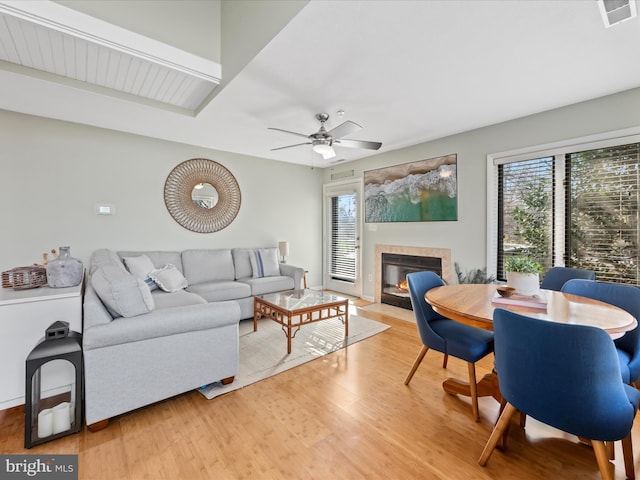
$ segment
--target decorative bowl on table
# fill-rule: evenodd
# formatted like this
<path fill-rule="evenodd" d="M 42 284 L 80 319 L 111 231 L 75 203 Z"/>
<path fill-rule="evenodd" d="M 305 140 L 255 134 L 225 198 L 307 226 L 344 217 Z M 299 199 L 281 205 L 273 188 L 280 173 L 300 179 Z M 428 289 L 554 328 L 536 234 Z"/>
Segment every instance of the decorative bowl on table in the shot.
<path fill-rule="evenodd" d="M 15 290 L 19 290 L 35 288 L 40 286 L 47 285 L 46 271 L 43 266 L 37 266 L 33 266 L 21 267 L 17 267 L 7 271 L 2 272 L 2 288 L 12 288 Z"/>
<path fill-rule="evenodd" d="M 497 289 L 496 289 L 500 296 L 505 297 L 509 297 L 514 294 L 516 290 L 514 287 L 504 286 L 498 286 Z"/>

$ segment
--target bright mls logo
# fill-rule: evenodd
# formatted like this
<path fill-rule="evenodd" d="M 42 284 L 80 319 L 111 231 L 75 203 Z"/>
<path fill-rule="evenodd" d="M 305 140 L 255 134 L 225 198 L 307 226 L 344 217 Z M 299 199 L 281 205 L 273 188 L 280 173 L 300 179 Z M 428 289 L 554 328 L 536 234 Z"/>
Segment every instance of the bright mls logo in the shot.
<path fill-rule="evenodd" d="M 78 455 L 0 455 L 0 480 L 44 479 L 55 480 L 78 480 Z"/>

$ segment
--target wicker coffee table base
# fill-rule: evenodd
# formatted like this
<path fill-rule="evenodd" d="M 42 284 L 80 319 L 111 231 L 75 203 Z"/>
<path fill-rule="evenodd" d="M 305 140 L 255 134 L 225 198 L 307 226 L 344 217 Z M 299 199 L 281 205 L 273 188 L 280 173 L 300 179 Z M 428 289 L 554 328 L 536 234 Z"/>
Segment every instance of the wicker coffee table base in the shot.
<path fill-rule="evenodd" d="M 272 302 L 260 296 L 254 296 L 254 331 L 257 331 L 257 322 L 262 317 L 266 317 L 280 324 L 283 331 L 287 339 L 287 353 L 291 354 L 291 342 L 300 328 L 304 325 L 334 318 L 339 318 L 345 326 L 345 337 L 348 336 L 348 299 L 343 299 L 339 297 L 334 297 L 334 301 L 313 305 L 306 305 L 299 308 L 287 308 Z"/>

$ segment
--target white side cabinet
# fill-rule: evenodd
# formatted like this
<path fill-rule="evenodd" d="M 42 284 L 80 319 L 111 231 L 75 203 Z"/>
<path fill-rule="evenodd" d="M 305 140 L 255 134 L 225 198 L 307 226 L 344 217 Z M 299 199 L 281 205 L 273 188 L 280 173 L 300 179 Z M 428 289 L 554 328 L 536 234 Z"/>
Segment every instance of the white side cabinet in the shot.
<path fill-rule="evenodd" d="M 33 289 L 16 291 L 4 288 L 0 289 L 0 410 L 25 403 L 25 362 L 29 353 L 44 337 L 46 329 L 56 321 L 68 321 L 70 330 L 82 333 L 82 284 L 75 287 L 61 288 L 40 287 Z"/>

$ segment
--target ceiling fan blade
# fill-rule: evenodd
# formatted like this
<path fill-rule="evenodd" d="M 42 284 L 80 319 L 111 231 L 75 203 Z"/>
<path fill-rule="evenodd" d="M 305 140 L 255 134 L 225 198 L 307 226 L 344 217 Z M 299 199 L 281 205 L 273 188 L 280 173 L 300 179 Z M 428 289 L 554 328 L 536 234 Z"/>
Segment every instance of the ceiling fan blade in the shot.
<path fill-rule="evenodd" d="M 273 130 L 279 131 L 291 134 L 302 137 L 307 138 L 309 138 L 309 136 L 304 134 L 299 133 L 278 128 L 268 127 L 268 129 Z"/>
<path fill-rule="evenodd" d="M 332 148 L 326 153 L 322 154 L 323 159 L 326 160 L 333 158 L 336 156 L 335 150 Z"/>
<path fill-rule="evenodd" d="M 312 143 L 310 142 L 306 142 L 302 143 L 280 147 L 274 148 L 270 150 L 273 151 L 285 149 L 299 146 L 304 145 L 309 145 Z"/>
<path fill-rule="evenodd" d="M 334 140 L 334 144 L 344 147 L 377 150 L 382 146 L 382 142 L 376 142 L 356 140 L 340 139 L 342 140 Z"/>
<path fill-rule="evenodd" d="M 329 135 L 335 139 L 339 139 L 342 137 L 350 134 L 360 130 L 362 127 L 356 123 L 351 121 L 346 121 L 326 133 L 330 134 Z"/>

